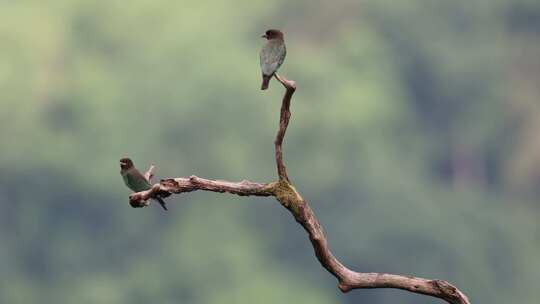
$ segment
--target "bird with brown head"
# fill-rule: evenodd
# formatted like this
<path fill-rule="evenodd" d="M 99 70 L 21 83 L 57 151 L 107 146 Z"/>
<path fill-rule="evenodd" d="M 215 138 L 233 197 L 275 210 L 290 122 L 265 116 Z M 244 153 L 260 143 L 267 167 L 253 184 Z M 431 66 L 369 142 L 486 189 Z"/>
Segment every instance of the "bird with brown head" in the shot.
<path fill-rule="evenodd" d="M 150 189 L 152 186 L 149 181 L 145 178 L 143 174 L 136 169 L 131 159 L 127 158 L 120 159 L 121 174 L 125 184 L 129 188 L 133 191 L 136 192 L 144 191 Z M 156 196 L 151 199 L 156 200 L 164 210 L 167 210 L 166 204 L 160 196 Z"/>
<path fill-rule="evenodd" d="M 261 90 L 266 90 L 268 87 L 271 79 L 284 61 L 286 54 L 286 49 L 284 41 L 284 37 L 283 33 L 279 30 L 275 29 L 268 29 L 261 37 L 267 40 L 263 46 L 260 52 L 260 65 L 262 73 L 262 79 Z"/>

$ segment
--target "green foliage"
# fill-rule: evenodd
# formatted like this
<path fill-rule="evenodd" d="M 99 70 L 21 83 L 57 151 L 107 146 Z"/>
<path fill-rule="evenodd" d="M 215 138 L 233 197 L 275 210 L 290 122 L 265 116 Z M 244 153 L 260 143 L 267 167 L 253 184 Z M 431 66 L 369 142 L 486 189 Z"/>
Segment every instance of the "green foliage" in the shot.
<path fill-rule="evenodd" d="M 0 2 L 0 142 L 0 229 L 0 303 L 353 303 L 436 303 L 433 299 L 388 290 L 356 291 L 341 296 L 334 279 L 317 263 L 304 232 L 275 200 L 195 193 L 172 197 L 168 214 L 156 206 L 138 211 L 129 207 L 117 161 L 129 155 L 140 170 L 155 162 L 158 177 L 198 175 L 204 177 L 267 182 L 275 179 L 273 143 L 283 88 L 273 80 L 268 91 L 261 93 L 258 60 L 259 34 L 271 26 L 285 31 L 288 54 L 280 73 L 299 84 L 292 102 L 293 115 L 283 149 L 290 177 L 319 217 L 336 255 L 355 270 L 400 273 L 450 280 L 468 294 L 473 303 L 536 303 L 540 295 L 535 285 L 540 279 L 540 236 L 537 222 L 540 167 L 538 64 L 540 4 L 533 0 L 457 1 L 135 1 L 4 1 Z"/>

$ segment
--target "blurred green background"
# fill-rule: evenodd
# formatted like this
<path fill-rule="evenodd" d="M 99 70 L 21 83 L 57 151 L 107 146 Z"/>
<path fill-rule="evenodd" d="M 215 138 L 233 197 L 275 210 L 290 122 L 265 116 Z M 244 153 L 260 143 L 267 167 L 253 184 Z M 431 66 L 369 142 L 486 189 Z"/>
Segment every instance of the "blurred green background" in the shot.
<path fill-rule="evenodd" d="M 0 1 L 0 303 L 441 303 L 436 299 L 394 290 L 357 290 L 341 295 L 334 278 L 318 265 L 305 233 L 275 200 L 197 192 L 170 197 L 168 214 L 156 206 L 135 210 L 128 206 L 128 193 L 119 174 L 118 158 L 129 155 L 141 170 L 155 162 L 158 178 L 195 175 L 208 178 L 269 182 L 275 178 L 273 142 L 283 88 L 273 80 L 269 91 L 261 92 L 258 51 L 263 42 L 258 35 L 271 26 L 284 30 L 289 54 L 280 73 L 299 84 L 292 106 L 293 118 L 284 144 L 285 159 L 292 179 L 320 218 L 335 255 L 354 270 L 399 273 L 447 280 L 459 286 L 475 303 L 538 303 L 540 275 L 540 202 L 540 2 L 533 0 L 379 1 L 166 1 Z"/>

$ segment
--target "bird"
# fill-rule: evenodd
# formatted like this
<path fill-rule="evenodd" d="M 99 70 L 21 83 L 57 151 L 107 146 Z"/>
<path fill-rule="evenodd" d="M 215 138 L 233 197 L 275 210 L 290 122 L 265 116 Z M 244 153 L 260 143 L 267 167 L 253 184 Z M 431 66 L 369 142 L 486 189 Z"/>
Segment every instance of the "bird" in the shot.
<path fill-rule="evenodd" d="M 262 79 L 261 90 L 266 90 L 272 77 L 283 63 L 286 56 L 286 50 L 283 33 L 279 30 L 275 29 L 269 29 L 260 37 L 267 39 L 260 52 L 260 65 L 262 73 Z"/>
<path fill-rule="evenodd" d="M 148 190 L 152 187 L 149 181 L 145 178 L 141 172 L 136 169 L 131 159 L 127 158 L 121 158 L 120 163 L 121 170 L 120 172 L 127 187 L 131 189 L 132 191 L 137 192 Z M 168 210 L 165 203 L 161 197 L 156 196 L 151 199 L 156 200 L 164 210 Z"/>

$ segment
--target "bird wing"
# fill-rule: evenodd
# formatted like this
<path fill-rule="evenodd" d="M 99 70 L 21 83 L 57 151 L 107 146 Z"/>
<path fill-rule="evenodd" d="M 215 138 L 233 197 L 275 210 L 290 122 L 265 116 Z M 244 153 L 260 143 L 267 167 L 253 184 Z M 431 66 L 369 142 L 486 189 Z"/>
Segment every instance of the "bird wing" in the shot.
<path fill-rule="evenodd" d="M 260 55 L 260 62 L 261 70 L 264 75 L 271 75 L 276 72 L 283 62 L 285 58 L 286 52 L 285 44 L 281 42 L 275 42 L 271 41 L 266 44 L 261 50 Z"/>
<path fill-rule="evenodd" d="M 132 190 L 136 192 L 147 190 L 151 188 L 150 184 L 146 179 L 137 169 L 133 168 L 132 168 L 128 170 L 123 174 L 122 174 L 125 184 Z"/>

